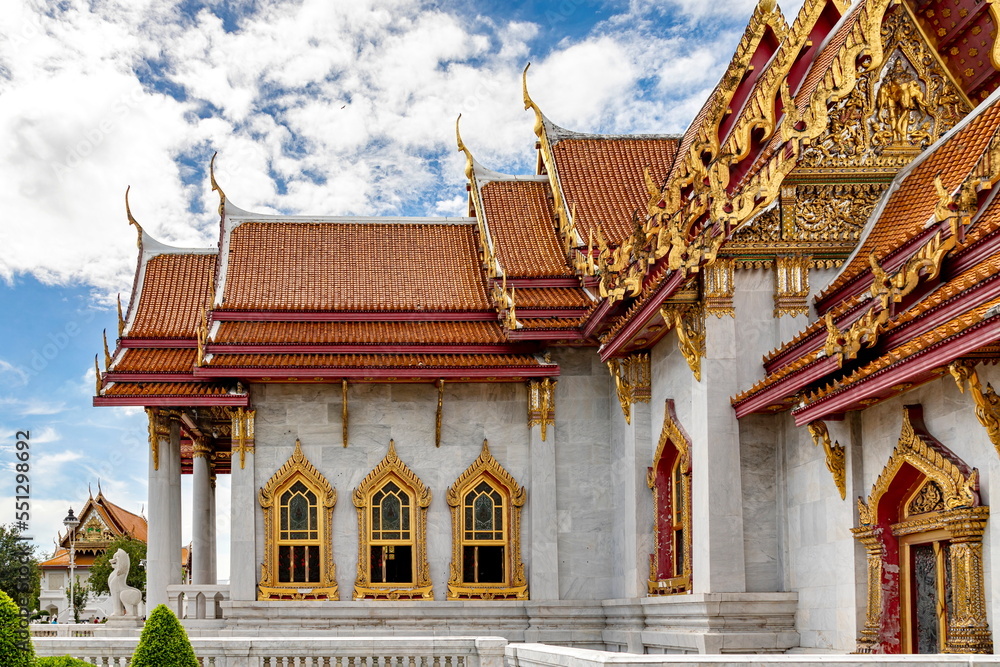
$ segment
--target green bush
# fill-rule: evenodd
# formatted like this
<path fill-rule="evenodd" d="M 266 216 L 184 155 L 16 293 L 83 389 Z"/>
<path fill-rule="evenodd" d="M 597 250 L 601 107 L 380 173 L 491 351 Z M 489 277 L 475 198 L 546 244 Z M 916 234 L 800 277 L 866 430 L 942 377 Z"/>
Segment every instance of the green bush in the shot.
<path fill-rule="evenodd" d="M 0 663 L 5 667 L 33 667 L 35 663 L 35 653 L 29 636 L 21 632 L 20 616 L 18 607 L 6 592 L 0 591 Z"/>
<path fill-rule="evenodd" d="M 66 655 L 59 657 L 51 657 L 39 658 L 36 663 L 36 667 L 94 667 L 91 663 Z"/>
<path fill-rule="evenodd" d="M 131 667 L 198 667 L 198 662 L 185 631 L 172 611 L 162 603 L 154 609 L 146 622 L 138 645 L 132 658 Z"/>

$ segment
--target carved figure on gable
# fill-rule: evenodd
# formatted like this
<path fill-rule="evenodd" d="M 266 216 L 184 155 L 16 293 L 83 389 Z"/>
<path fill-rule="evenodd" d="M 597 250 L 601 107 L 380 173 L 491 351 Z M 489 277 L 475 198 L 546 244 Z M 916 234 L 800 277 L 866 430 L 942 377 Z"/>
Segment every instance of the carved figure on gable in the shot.
<path fill-rule="evenodd" d="M 916 74 L 904 64 L 902 56 L 897 56 L 890 67 L 879 88 L 876 99 L 876 115 L 873 121 L 877 126 L 872 140 L 877 144 L 888 145 L 895 144 L 922 145 L 930 142 L 933 109 L 926 103 L 924 91 Z"/>
<path fill-rule="evenodd" d="M 108 585 L 113 606 L 112 617 L 125 617 L 134 618 L 138 616 L 138 606 L 142 600 L 142 593 L 136 588 L 129 586 L 126 582 L 130 567 L 130 558 L 127 552 L 122 549 L 118 549 L 110 561 L 113 570 L 108 579 Z"/>

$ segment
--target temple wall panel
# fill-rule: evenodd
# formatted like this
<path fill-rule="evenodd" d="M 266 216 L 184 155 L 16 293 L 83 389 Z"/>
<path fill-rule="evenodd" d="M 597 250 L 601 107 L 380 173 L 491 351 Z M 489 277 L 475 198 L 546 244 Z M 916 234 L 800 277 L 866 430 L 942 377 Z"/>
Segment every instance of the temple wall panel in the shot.
<path fill-rule="evenodd" d="M 556 389 L 555 425 L 560 599 L 580 599 L 597 600 L 612 597 L 612 529 L 614 518 L 614 501 L 612 485 L 609 413 L 613 419 L 612 407 L 621 417 L 612 387 L 612 380 L 607 368 L 592 350 L 552 349 L 552 359 L 560 365 L 561 372 Z M 515 422 L 523 427 L 524 415 L 518 414 Z"/>
<path fill-rule="evenodd" d="M 796 427 L 787 414 L 760 418 L 771 422 L 771 431 L 776 439 L 781 485 L 777 492 L 784 497 L 780 529 L 783 534 L 783 579 L 785 590 L 798 592 L 800 606 L 795 620 L 802 647 L 849 652 L 854 650 L 858 631 L 863 621 L 857 610 L 863 606 L 866 571 L 863 550 L 859 550 L 849 528 L 856 526 L 856 495 L 867 495 L 868 489 L 855 485 L 851 475 L 847 474 L 846 499 L 842 499 L 831 473 L 827 468 L 824 449 L 815 445 L 806 427 Z M 848 472 L 852 463 L 850 421 L 827 421 L 830 438 L 846 447 Z"/>

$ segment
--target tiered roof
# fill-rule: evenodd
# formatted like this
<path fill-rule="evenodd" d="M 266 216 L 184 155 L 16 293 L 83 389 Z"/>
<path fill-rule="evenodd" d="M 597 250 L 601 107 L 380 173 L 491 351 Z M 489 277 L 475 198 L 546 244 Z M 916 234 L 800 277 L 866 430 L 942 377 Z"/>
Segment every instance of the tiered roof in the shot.
<path fill-rule="evenodd" d="M 99 491 L 96 497 L 92 495 L 79 513 L 80 523 L 75 532 L 74 546 L 76 553 L 75 562 L 78 567 L 89 567 L 96 557 L 105 551 L 108 545 L 117 538 L 127 536 L 143 542 L 147 541 L 148 526 L 145 517 L 133 513 L 112 503 Z M 51 569 L 67 568 L 69 563 L 70 532 L 59 535 L 58 548 L 52 557 L 40 564 L 42 568 Z"/>

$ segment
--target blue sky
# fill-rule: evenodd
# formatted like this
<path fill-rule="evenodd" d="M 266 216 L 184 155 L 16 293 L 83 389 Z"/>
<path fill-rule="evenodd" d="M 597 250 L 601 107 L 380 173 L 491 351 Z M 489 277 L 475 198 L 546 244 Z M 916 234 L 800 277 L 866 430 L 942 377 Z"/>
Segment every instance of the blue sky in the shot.
<path fill-rule="evenodd" d="M 465 142 L 483 164 L 499 171 L 530 173 L 534 166 L 532 116 L 522 108 L 519 76 L 529 60 L 532 97 L 555 123 L 577 131 L 681 133 L 718 79 L 754 6 L 752 0 L 723 3 L 700 0 L 514 2 L 459 0 L 278 1 L 62 0 L 13 0 L 0 17 L 0 206 L 5 213 L 0 236 L 0 473 L 0 524 L 13 520 L 13 436 L 16 429 L 32 431 L 32 535 L 48 550 L 68 506 L 79 508 L 99 480 L 110 499 L 136 512 L 145 503 L 147 455 L 144 416 L 139 409 L 92 409 L 93 363 L 105 327 L 115 344 L 114 295 L 128 297 L 135 266 L 135 235 L 126 223 L 122 195 L 130 184 L 132 210 L 147 231 L 168 244 L 208 248 L 217 239 L 217 199 L 207 182 L 208 159 L 218 150 L 217 176 L 231 201 L 244 209 L 281 213 L 455 215 L 466 207 L 461 158 L 454 146 L 454 118 L 461 112 Z M 219 517 L 228 514 L 228 484 L 220 481 Z M 802 0 L 779 3 L 790 22 Z M 222 552 L 220 576 L 228 576 L 228 552 Z"/>

